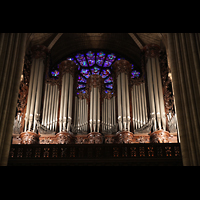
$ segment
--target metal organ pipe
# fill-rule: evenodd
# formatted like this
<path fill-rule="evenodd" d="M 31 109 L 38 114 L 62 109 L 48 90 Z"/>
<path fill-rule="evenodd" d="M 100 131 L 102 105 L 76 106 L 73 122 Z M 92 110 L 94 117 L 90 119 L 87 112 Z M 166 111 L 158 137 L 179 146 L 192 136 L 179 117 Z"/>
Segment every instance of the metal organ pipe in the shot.
<path fill-rule="evenodd" d="M 119 130 L 122 131 L 122 109 L 121 94 L 121 74 L 119 74 L 117 78 L 117 90 L 118 104 L 118 118 Z"/>
<path fill-rule="evenodd" d="M 148 58 L 146 67 L 147 71 L 147 75 L 148 87 L 149 94 L 150 112 L 151 117 L 154 121 L 154 132 L 156 129 L 160 129 L 163 127 L 164 130 L 166 130 L 166 123 L 165 112 L 163 95 L 160 68 L 158 56 L 160 48 L 160 47 L 154 44 L 152 45 L 153 44 L 145 46 L 144 51 L 146 51 L 144 55 Z M 157 125 L 158 122 L 158 127 Z"/>
<path fill-rule="evenodd" d="M 33 85 L 34 75 L 35 67 L 33 67 L 35 63 L 35 59 L 33 59 L 31 70 L 30 80 L 28 93 L 28 97 L 27 104 L 26 112 L 25 116 L 26 114 L 25 122 L 24 131 L 26 132 L 27 127 L 29 119 L 30 108 L 31 102 L 32 91 Z"/>
<path fill-rule="evenodd" d="M 160 113 L 163 129 L 165 132 L 166 130 L 166 120 L 165 113 L 164 100 L 163 96 L 162 83 L 161 78 L 160 67 L 158 58 L 156 58 L 156 68 L 157 72 L 158 86 L 159 99 L 160 105 Z"/>

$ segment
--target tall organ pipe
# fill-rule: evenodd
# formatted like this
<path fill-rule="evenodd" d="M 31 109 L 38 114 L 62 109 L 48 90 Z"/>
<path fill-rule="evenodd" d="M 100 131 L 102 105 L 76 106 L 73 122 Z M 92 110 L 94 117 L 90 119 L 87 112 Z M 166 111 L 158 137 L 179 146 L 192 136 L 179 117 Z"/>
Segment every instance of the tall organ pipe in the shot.
<path fill-rule="evenodd" d="M 124 60 L 119 60 L 114 63 L 113 67 L 115 71 L 115 75 L 117 80 L 117 87 L 118 105 L 118 117 L 119 129 L 120 131 L 125 130 L 130 130 L 130 115 L 129 92 L 129 87 L 128 80 L 129 80 L 128 76 L 130 75 L 131 71 L 131 65 L 128 61 Z M 122 124 L 123 122 L 123 126 L 122 128 Z"/>

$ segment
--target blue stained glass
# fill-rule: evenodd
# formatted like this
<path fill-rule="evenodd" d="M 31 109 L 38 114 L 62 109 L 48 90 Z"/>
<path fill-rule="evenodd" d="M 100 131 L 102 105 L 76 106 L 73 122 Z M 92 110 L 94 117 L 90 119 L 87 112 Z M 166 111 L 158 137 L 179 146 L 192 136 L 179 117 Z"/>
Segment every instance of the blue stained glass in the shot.
<path fill-rule="evenodd" d="M 85 87 L 85 85 L 83 84 L 78 84 L 77 90 L 78 89 L 86 88 Z"/>
<path fill-rule="evenodd" d="M 75 56 L 78 61 L 80 61 L 84 59 L 84 57 L 85 59 L 84 54 L 79 54 L 81 53 L 78 54 Z"/>
<path fill-rule="evenodd" d="M 74 58 L 72 58 L 68 57 L 67 60 L 75 61 L 74 60 Z"/>
<path fill-rule="evenodd" d="M 106 78 L 107 76 L 111 74 L 110 70 L 108 69 L 104 70 L 103 70 L 101 74 L 102 78 Z"/>
<path fill-rule="evenodd" d="M 98 59 L 96 62 L 96 63 L 98 66 L 102 66 L 103 64 L 103 60 Z"/>
<path fill-rule="evenodd" d="M 88 51 L 90 52 L 86 53 L 87 59 L 90 59 L 95 60 L 95 55 L 92 51 Z"/>
<path fill-rule="evenodd" d="M 87 67 L 88 66 L 86 61 L 84 60 L 85 61 L 80 61 L 80 65 L 84 67 Z"/>
<path fill-rule="evenodd" d="M 107 58 L 105 59 L 108 61 L 113 62 L 115 60 L 116 56 L 112 53 L 113 54 L 108 54 Z"/>
<path fill-rule="evenodd" d="M 98 52 L 96 58 L 96 63 L 98 66 L 102 66 L 105 58 L 105 52 L 104 54 L 101 50 L 101 52 Z"/>
<path fill-rule="evenodd" d="M 87 69 L 82 69 L 80 73 L 86 78 L 89 78 L 90 74 L 90 71 Z"/>
<path fill-rule="evenodd" d="M 134 78 L 139 77 L 140 73 L 141 72 L 138 72 L 135 70 L 130 73 L 132 74 L 131 78 Z"/>
<path fill-rule="evenodd" d="M 97 55 L 99 58 L 105 58 L 105 53 L 101 51 L 102 52 L 98 52 Z"/>
<path fill-rule="evenodd" d="M 100 70 L 99 68 L 95 66 L 95 67 L 91 69 L 93 75 L 94 74 L 98 74 L 99 76 Z"/>
<path fill-rule="evenodd" d="M 107 87 L 105 88 L 112 89 L 113 89 L 113 84 L 109 84 L 105 86 Z"/>
<path fill-rule="evenodd" d="M 80 91 L 79 89 L 79 93 L 82 92 L 82 93 L 86 93 L 85 89 L 81 89 Z M 77 93 L 77 94 L 78 94 L 78 93 Z"/>
<path fill-rule="evenodd" d="M 88 62 L 89 66 L 93 66 L 95 64 L 95 60 L 88 60 Z"/>
<path fill-rule="evenodd" d="M 52 70 L 51 75 L 56 77 L 57 76 L 59 75 L 59 71 L 57 70 L 54 71 L 53 72 Z"/>
<path fill-rule="evenodd" d="M 79 74 L 78 78 L 78 82 L 87 83 L 87 80 L 81 76 Z"/>
<path fill-rule="evenodd" d="M 111 76 L 107 78 L 104 80 L 104 83 L 109 83 L 113 82 L 113 80 Z"/>
<path fill-rule="evenodd" d="M 105 90 L 105 93 L 112 92 L 110 90 Z M 112 94 L 113 94 L 114 93 L 112 93 Z"/>
<path fill-rule="evenodd" d="M 113 62 L 107 61 L 106 60 L 103 67 L 110 67 L 110 66 L 112 63 Z"/>

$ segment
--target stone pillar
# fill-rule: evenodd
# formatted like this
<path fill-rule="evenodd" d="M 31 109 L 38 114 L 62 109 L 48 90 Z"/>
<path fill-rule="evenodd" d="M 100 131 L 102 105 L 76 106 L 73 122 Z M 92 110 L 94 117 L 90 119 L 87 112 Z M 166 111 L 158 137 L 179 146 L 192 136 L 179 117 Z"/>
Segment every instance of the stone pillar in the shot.
<path fill-rule="evenodd" d="M 0 100 L 1 98 L 0 105 L 0 166 L 6 166 L 8 160 L 11 142 L 13 126 L 13 120 L 15 115 L 17 103 L 18 94 L 19 90 L 20 78 L 24 62 L 25 50 L 27 38 L 27 33 L 0 33 L 0 74 L 2 74 L 0 88 Z"/>
<path fill-rule="evenodd" d="M 195 166 L 200 165 L 200 136 L 199 132 L 200 128 L 200 106 L 199 102 L 200 96 L 200 39 L 200 33 L 167 33 L 169 52 L 169 63 L 171 68 L 174 94 L 176 101 L 176 109 L 178 122 L 178 126 L 180 137 L 180 141 L 183 163 L 184 166 Z"/>

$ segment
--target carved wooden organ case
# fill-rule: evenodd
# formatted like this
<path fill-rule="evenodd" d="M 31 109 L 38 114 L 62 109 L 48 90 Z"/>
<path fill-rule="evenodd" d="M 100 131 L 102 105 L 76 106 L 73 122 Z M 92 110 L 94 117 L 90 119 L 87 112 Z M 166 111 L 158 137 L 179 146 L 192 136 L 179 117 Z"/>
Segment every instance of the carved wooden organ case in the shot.
<path fill-rule="evenodd" d="M 13 128 L 13 137 L 16 143 L 30 144 L 31 143 L 52 144 L 64 144 L 75 143 L 80 144 L 103 143 L 129 143 L 152 142 L 169 142 L 170 135 L 169 132 L 176 132 L 177 126 L 173 102 L 173 98 L 171 80 L 168 75 L 170 71 L 167 62 L 166 52 L 156 45 L 152 44 L 144 47 L 141 53 L 141 68 L 140 73 L 132 72 L 133 68 L 129 61 L 123 59 L 119 59 L 112 63 L 111 74 L 113 85 L 110 90 L 106 90 L 102 73 L 93 73 L 89 76 L 84 78 L 86 86 L 84 91 L 78 91 L 77 84 L 80 69 L 76 62 L 72 59 L 67 59 L 63 61 L 58 65 L 58 69 L 54 71 L 54 77 L 50 76 L 50 54 L 47 48 L 41 45 L 34 46 L 27 54 L 25 58 L 25 62 L 20 84 L 19 96 L 16 115 Z M 161 137 L 163 133 L 166 137 Z M 151 133 L 155 135 L 150 137 Z M 159 130 L 159 134 L 155 133 Z"/>

